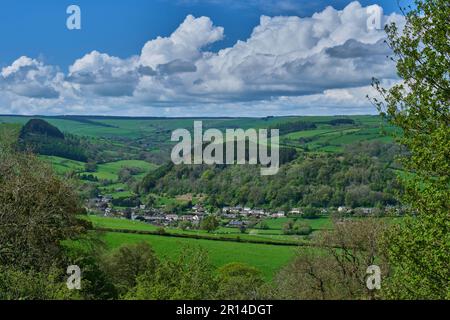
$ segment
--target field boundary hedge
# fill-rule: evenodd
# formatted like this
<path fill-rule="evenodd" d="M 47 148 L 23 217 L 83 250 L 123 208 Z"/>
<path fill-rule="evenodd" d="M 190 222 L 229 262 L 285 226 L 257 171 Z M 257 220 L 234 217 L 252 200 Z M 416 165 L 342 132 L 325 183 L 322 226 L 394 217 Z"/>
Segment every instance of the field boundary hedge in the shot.
<path fill-rule="evenodd" d="M 163 233 L 157 230 L 155 231 L 131 230 L 127 229 L 122 229 L 108 228 L 96 227 L 95 230 L 102 232 L 107 232 L 126 233 L 130 234 L 151 235 L 171 237 L 180 238 L 184 238 L 205 240 L 220 241 L 237 242 L 244 243 L 263 244 L 268 245 L 291 246 L 304 246 L 313 247 L 314 245 L 310 243 L 302 242 L 283 241 L 263 240 L 257 240 L 245 239 L 234 237 L 235 238 L 228 237 L 203 235 L 195 234 L 175 233 L 171 233 L 167 232 Z"/>

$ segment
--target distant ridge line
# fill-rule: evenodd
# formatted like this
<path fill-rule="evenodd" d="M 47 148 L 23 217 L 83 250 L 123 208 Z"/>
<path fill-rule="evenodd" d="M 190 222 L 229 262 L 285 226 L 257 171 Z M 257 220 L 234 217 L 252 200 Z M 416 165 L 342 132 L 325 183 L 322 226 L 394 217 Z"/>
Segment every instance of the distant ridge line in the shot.
<path fill-rule="evenodd" d="M 90 115 L 56 115 L 52 116 L 48 115 L 26 115 L 4 114 L 0 114 L 0 117 L 12 117 L 35 118 L 62 119 L 63 120 L 74 120 L 83 118 L 84 119 L 118 119 L 141 120 L 159 120 L 182 119 L 199 119 L 197 120 L 206 119 L 259 119 L 282 118 L 305 117 L 343 117 L 366 116 L 371 116 L 378 117 L 378 115 L 368 114 L 342 115 L 295 115 L 273 116 L 258 117 L 242 116 L 219 116 L 215 117 L 209 116 L 201 117 L 197 116 L 187 117 L 189 116 L 177 117 L 168 117 L 146 116 L 112 116 Z"/>

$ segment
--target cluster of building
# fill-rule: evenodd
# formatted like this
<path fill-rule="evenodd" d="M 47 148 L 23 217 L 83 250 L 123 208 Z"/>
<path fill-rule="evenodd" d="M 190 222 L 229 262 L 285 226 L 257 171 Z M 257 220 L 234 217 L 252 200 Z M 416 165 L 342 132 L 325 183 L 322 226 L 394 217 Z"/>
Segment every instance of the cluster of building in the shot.
<path fill-rule="evenodd" d="M 404 206 L 398 206 L 388 205 L 382 208 L 364 207 L 352 208 L 343 206 L 337 207 L 337 212 L 341 214 L 346 214 L 364 216 L 376 215 L 379 214 L 389 216 L 399 216 L 404 214 L 407 212 L 408 208 Z"/>
<path fill-rule="evenodd" d="M 97 211 L 104 213 L 108 212 L 109 214 L 112 210 L 112 199 L 114 199 L 110 196 L 104 196 L 100 195 L 96 198 L 93 198 L 87 201 L 86 207 L 88 210 L 92 210 Z"/>
<path fill-rule="evenodd" d="M 280 211 L 272 212 L 257 208 L 252 209 L 252 208 L 245 207 L 239 206 L 234 207 L 223 207 L 221 211 L 221 216 L 224 218 L 233 219 L 242 217 L 244 218 L 248 217 L 261 218 L 265 218 L 269 217 L 274 218 L 282 218 L 286 216 L 285 211 Z M 288 213 L 293 214 L 296 212 L 300 213 L 300 209 L 293 209 Z"/>
<path fill-rule="evenodd" d="M 164 226 L 168 226 L 176 224 L 180 222 L 185 221 L 190 222 L 194 226 L 198 225 L 203 218 L 203 216 L 195 215 L 187 215 L 165 214 L 160 214 L 156 215 L 140 215 L 132 216 L 132 220 L 142 221 L 148 223 L 155 225 Z"/>
<path fill-rule="evenodd" d="M 192 222 L 192 225 L 198 225 L 203 218 L 208 214 L 207 210 L 202 205 L 194 205 L 188 213 L 183 215 L 179 215 L 170 213 L 166 213 L 163 209 L 151 207 L 147 207 L 146 205 L 141 205 L 137 207 L 121 209 L 115 208 L 112 204 L 112 197 L 108 196 L 100 196 L 97 198 L 90 199 L 87 204 L 87 208 L 89 211 L 93 211 L 106 217 L 111 217 L 124 218 L 132 220 L 137 220 L 161 226 L 168 226 L 184 221 Z"/>
<path fill-rule="evenodd" d="M 143 212 L 133 212 L 131 216 L 131 220 L 137 220 L 153 224 L 155 225 L 166 226 L 177 224 L 180 222 L 190 222 L 193 226 L 197 226 L 205 216 L 209 214 L 202 206 L 198 205 L 194 205 L 191 210 L 188 214 L 178 215 L 177 214 L 165 213 L 160 209 L 152 208 Z"/>
<path fill-rule="evenodd" d="M 166 213 L 163 209 L 150 207 L 148 208 L 144 205 L 132 208 L 118 209 L 112 206 L 112 196 L 100 196 L 97 198 L 90 199 L 87 204 L 87 210 L 94 211 L 107 217 L 115 217 L 141 221 L 162 226 L 172 226 L 177 225 L 181 222 L 189 222 L 194 226 L 198 226 L 204 217 L 210 214 L 203 206 L 198 204 L 193 206 L 186 214 L 182 214 Z M 238 205 L 239 206 L 227 206 L 222 208 L 217 214 L 223 219 L 229 220 L 228 227 L 244 227 L 256 219 L 275 218 L 283 218 L 287 216 L 296 216 L 304 214 L 302 208 L 293 208 L 287 213 L 284 211 L 270 211 L 258 208 L 251 208 Z M 358 208 L 354 209 L 343 206 L 339 206 L 336 211 L 341 214 L 348 214 L 371 215 L 381 209 L 371 208 Z M 392 214 L 399 214 L 403 208 L 391 206 L 386 206 L 383 211 Z M 321 214 L 328 214 L 327 210 L 323 209 Z"/>

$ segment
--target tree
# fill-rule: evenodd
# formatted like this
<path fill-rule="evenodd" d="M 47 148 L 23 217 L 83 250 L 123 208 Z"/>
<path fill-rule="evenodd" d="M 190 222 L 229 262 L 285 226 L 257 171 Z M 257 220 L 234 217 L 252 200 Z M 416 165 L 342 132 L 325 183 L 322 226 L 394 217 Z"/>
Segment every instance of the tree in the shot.
<path fill-rule="evenodd" d="M 293 234 L 294 232 L 294 227 L 295 221 L 291 219 L 289 219 L 283 226 L 283 233 L 286 234 Z"/>
<path fill-rule="evenodd" d="M 266 220 L 264 220 L 260 222 L 257 226 L 259 229 L 266 230 L 270 229 L 268 224 Z"/>
<path fill-rule="evenodd" d="M 78 198 L 70 185 L 55 176 L 50 168 L 39 161 L 34 155 L 27 153 L 19 153 L 5 146 L 0 146 L 0 264 L 14 267 L 19 270 L 47 271 L 53 267 L 63 264 L 65 259 L 61 242 L 70 238 L 75 238 L 90 228 L 90 224 L 78 218 L 78 215 L 82 213 Z"/>
<path fill-rule="evenodd" d="M 189 221 L 182 221 L 178 223 L 178 227 L 182 230 L 186 230 L 192 228 L 192 223 Z"/>
<path fill-rule="evenodd" d="M 118 292 L 114 283 L 113 277 L 105 271 L 105 261 L 104 256 L 107 249 L 106 245 L 102 240 L 100 234 L 94 233 L 87 233 L 73 242 L 66 242 L 65 249 L 65 253 L 67 257 L 67 265 L 78 265 L 82 271 L 82 286 L 81 291 L 76 290 L 82 299 L 91 300 L 109 300 L 118 298 Z"/>
<path fill-rule="evenodd" d="M 118 174 L 118 180 L 123 183 L 125 183 L 131 179 L 132 178 L 132 174 L 130 169 L 125 167 L 121 169 Z"/>
<path fill-rule="evenodd" d="M 312 229 L 310 225 L 304 222 L 298 221 L 294 224 L 293 229 L 293 233 L 297 235 L 308 235 L 312 233 Z"/>
<path fill-rule="evenodd" d="M 283 233 L 288 235 L 293 233 L 294 224 L 295 222 L 291 219 L 287 221 L 283 226 Z"/>
<path fill-rule="evenodd" d="M 310 219 L 314 219 L 318 218 L 319 210 L 319 209 L 309 206 L 305 208 L 304 207 L 303 214 L 303 218 Z"/>
<path fill-rule="evenodd" d="M 103 269 L 117 289 L 120 294 L 125 294 L 136 285 L 137 278 L 145 273 L 148 275 L 155 274 L 159 261 L 150 245 L 144 241 L 137 244 L 123 245 L 109 256 L 105 258 L 103 265 Z"/>
<path fill-rule="evenodd" d="M 209 233 L 215 231 L 219 227 L 220 223 L 219 219 L 214 215 L 210 215 L 208 216 L 202 220 L 201 225 L 201 229 L 205 230 Z"/>
<path fill-rule="evenodd" d="M 77 292 L 67 290 L 66 284 L 61 279 L 61 275 L 59 271 L 54 269 L 43 272 L 38 272 L 31 270 L 27 271 L 19 270 L 13 267 L 0 266 L 0 300 L 52 300 L 77 298 Z"/>
<path fill-rule="evenodd" d="M 174 260 L 166 259 L 161 262 L 155 273 L 151 272 L 146 272 L 137 278 L 137 286 L 126 295 L 126 299 L 163 300 L 201 300 L 212 299 L 217 289 L 217 284 L 213 276 L 213 267 L 210 262 L 208 253 L 203 249 L 199 247 L 184 247 L 181 252 L 178 258 Z"/>
<path fill-rule="evenodd" d="M 88 172 L 96 172 L 97 168 L 97 163 L 94 161 L 88 161 L 85 165 L 85 171 Z"/>
<path fill-rule="evenodd" d="M 375 80 L 374 85 L 383 99 L 373 99 L 382 115 L 401 129 L 402 133 L 398 138 L 399 142 L 407 148 L 409 154 L 401 158 L 404 169 L 409 173 L 400 177 L 404 190 L 403 201 L 411 206 L 411 217 L 393 229 L 387 236 L 387 249 L 392 271 L 389 283 L 388 296 L 392 298 L 417 299 L 441 299 L 450 297 L 450 263 L 450 214 L 450 111 L 450 29 L 449 25 L 450 7 L 447 0 L 416 0 L 414 8 L 405 12 L 406 24 L 402 32 L 396 24 L 387 25 L 388 43 L 393 51 L 398 73 L 403 81 L 388 89 L 382 87 L 379 81 Z"/>
<path fill-rule="evenodd" d="M 380 266 L 383 276 L 387 274 L 388 270 L 381 248 L 381 238 L 387 227 L 383 222 L 373 218 L 367 218 L 354 221 L 338 221 L 334 222 L 333 230 L 324 232 L 315 242 L 315 248 L 301 248 L 293 262 L 279 272 L 275 280 L 275 287 L 274 298 L 291 299 L 360 299 L 377 298 L 379 294 L 368 290 L 366 286 L 366 269 L 373 264 Z"/>
<path fill-rule="evenodd" d="M 218 271 L 218 290 L 215 298 L 219 300 L 251 300 L 260 299 L 260 289 L 264 282 L 261 272 L 256 268 L 240 263 L 231 263 L 221 267 Z"/>

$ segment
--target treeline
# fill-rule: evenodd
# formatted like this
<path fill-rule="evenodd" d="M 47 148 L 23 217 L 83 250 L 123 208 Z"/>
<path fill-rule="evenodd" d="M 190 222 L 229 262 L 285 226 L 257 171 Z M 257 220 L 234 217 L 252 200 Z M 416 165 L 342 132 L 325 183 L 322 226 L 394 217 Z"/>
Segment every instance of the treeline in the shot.
<path fill-rule="evenodd" d="M 46 136 L 30 136 L 21 141 L 21 146 L 23 150 L 29 149 L 35 153 L 43 155 L 52 156 L 56 156 L 68 159 L 77 161 L 86 162 L 88 158 L 84 150 L 80 146 L 77 139 L 71 139 L 71 137 L 67 137 L 64 139 L 59 139 Z"/>
<path fill-rule="evenodd" d="M 301 131 L 316 129 L 317 127 L 315 123 L 302 121 L 296 121 L 292 122 L 287 122 L 279 124 L 276 125 L 269 128 L 269 133 L 271 128 L 272 129 L 279 129 L 279 134 L 282 135 L 294 132 Z"/>
<path fill-rule="evenodd" d="M 334 119 L 329 121 L 328 124 L 335 126 L 340 125 L 347 125 L 345 124 L 351 125 L 355 124 L 355 121 L 353 119 L 347 118 L 341 118 L 339 119 Z"/>
<path fill-rule="evenodd" d="M 141 189 L 145 192 L 164 193 L 173 196 L 189 193 L 208 195 L 206 202 L 210 205 L 218 208 L 228 205 L 243 205 L 251 207 L 260 207 L 272 209 L 288 209 L 296 207 L 306 207 L 310 206 L 319 208 L 334 207 L 345 205 L 351 207 L 374 207 L 378 205 L 397 204 L 393 194 L 399 189 L 393 172 L 388 168 L 399 148 L 394 145 L 375 142 L 352 145 L 347 151 L 340 155 L 332 154 L 302 154 L 297 159 L 282 166 L 279 173 L 273 176 L 260 176 L 259 166 L 243 165 L 220 166 L 194 165 L 167 166 L 157 171 L 152 173 L 143 180 Z"/>
<path fill-rule="evenodd" d="M 43 120 L 39 119 L 32 119 L 25 124 L 22 128 L 20 132 L 19 139 L 25 139 L 31 135 L 41 135 L 59 139 L 64 139 L 64 134 L 56 127 Z"/>
<path fill-rule="evenodd" d="M 52 156 L 56 156 L 72 160 L 84 162 L 99 163 L 110 162 L 127 159 L 137 159 L 157 163 L 162 163 L 168 159 L 169 150 L 165 150 L 163 154 L 146 151 L 147 146 L 141 141 L 136 141 L 126 138 L 111 140 L 101 138 L 97 138 L 78 136 L 66 133 L 64 134 L 56 127 L 41 119 L 32 119 L 21 128 L 17 143 L 20 150 L 25 151 L 31 151 L 37 154 Z M 69 117 L 72 120 L 95 125 L 111 127 L 110 125 L 99 123 L 80 117 Z M 91 177 L 85 176 L 88 181 Z M 65 120 L 65 117 L 60 118 Z"/>
<path fill-rule="evenodd" d="M 39 119 L 32 119 L 21 129 L 19 137 L 19 148 L 22 150 L 28 150 L 38 154 L 50 156 L 56 156 L 78 161 L 84 162 L 88 160 L 87 154 L 82 147 L 79 138 L 72 135 L 64 135 L 59 129 L 43 120 Z"/>
<path fill-rule="evenodd" d="M 291 122 L 286 122 L 275 125 L 270 127 L 269 129 L 279 129 L 279 134 L 284 135 L 289 133 L 301 131 L 312 130 L 317 128 L 317 124 L 313 122 L 301 121 L 293 121 Z M 340 118 L 336 119 L 333 119 L 329 121 L 325 122 L 325 124 L 329 124 L 333 126 L 344 125 L 351 125 L 355 124 L 355 120 L 348 118 Z"/>

